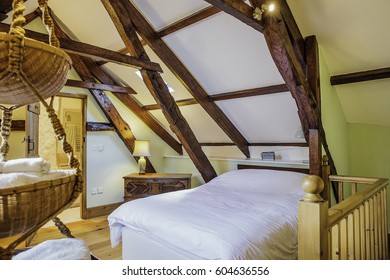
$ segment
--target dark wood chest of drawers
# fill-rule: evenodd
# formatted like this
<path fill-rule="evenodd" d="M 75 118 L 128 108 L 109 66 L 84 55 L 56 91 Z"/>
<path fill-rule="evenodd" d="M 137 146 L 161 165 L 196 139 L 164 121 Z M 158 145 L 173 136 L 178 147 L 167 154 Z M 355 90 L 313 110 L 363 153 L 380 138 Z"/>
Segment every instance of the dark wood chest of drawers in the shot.
<path fill-rule="evenodd" d="M 134 173 L 123 177 L 124 181 L 124 201 L 128 201 L 130 200 L 168 192 L 180 190 L 187 189 L 191 187 L 191 174 L 183 173 L 150 173 L 142 174 Z"/>

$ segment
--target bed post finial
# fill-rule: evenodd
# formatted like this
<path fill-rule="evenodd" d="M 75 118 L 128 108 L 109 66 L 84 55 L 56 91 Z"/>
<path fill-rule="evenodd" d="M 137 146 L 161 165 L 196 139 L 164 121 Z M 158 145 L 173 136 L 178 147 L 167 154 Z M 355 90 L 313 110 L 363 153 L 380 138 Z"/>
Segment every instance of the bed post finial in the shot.
<path fill-rule="evenodd" d="M 324 187 L 324 181 L 319 176 L 315 175 L 309 175 L 305 177 L 304 177 L 302 181 L 302 187 L 306 194 L 304 195 L 303 200 L 307 202 L 318 202 L 323 201 L 323 199 L 320 194 L 322 191 Z"/>

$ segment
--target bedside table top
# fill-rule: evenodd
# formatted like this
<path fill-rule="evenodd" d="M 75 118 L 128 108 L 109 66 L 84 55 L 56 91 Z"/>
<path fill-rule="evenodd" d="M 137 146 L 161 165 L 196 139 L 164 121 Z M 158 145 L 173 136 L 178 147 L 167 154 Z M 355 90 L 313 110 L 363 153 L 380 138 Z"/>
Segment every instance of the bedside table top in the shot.
<path fill-rule="evenodd" d="M 167 179 L 178 178 L 178 179 L 185 178 L 189 178 L 193 175 L 190 173 L 149 173 L 141 174 L 137 173 L 133 173 L 123 177 L 124 179 L 129 178 L 138 178 L 136 179 L 144 178 L 151 179 L 149 178 L 162 179 L 169 178 Z"/>

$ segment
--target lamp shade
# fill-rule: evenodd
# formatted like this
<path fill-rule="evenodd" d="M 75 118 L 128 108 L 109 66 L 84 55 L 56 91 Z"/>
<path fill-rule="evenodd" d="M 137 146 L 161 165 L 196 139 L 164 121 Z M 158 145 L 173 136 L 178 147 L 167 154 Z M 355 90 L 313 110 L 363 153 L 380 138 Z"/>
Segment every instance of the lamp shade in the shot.
<path fill-rule="evenodd" d="M 149 141 L 145 140 L 135 140 L 135 147 L 133 152 L 133 156 L 150 156 Z"/>

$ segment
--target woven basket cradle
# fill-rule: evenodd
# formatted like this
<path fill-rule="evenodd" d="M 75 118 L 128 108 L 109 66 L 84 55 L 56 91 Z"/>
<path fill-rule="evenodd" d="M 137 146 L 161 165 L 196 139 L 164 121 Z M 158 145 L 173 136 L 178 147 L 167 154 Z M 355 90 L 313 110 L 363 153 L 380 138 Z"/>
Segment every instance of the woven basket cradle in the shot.
<path fill-rule="evenodd" d="M 77 184 L 77 175 L 68 176 L 48 181 L 43 181 L 32 184 L 9 188 L 0 189 L 0 238 L 3 238 L 18 235 L 39 228 L 70 206 L 77 197 L 78 193 L 74 191 Z"/>
<path fill-rule="evenodd" d="M 24 52 L 23 61 L 21 68 L 25 76 L 36 88 L 43 99 L 45 99 L 51 96 L 62 88 L 66 82 L 66 76 L 71 66 L 71 59 L 63 50 L 41 42 L 28 38 L 24 38 Z M 18 76 L 14 75 L 5 79 L 0 79 L 0 103 L 5 104 L 17 104 L 24 105 L 39 102 L 38 97 L 33 93 L 29 87 L 25 85 Z M 6 33 L 0 33 L 0 73 L 6 70 L 9 64 L 9 43 L 14 37 Z"/>
<path fill-rule="evenodd" d="M 69 175 L 58 179 L 42 181 L 32 184 L 22 186 L 0 189 L 0 238 L 16 236 L 15 240 L 5 248 L 0 247 L 0 259 L 9 259 L 15 247 L 46 223 L 52 219 L 56 219 L 56 224 L 62 233 L 70 237 L 66 227 L 56 216 L 71 205 L 82 191 L 83 185 L 83 180 L 78 160 L 74 157 L 73 150 L 66 140 L 66 136 L 62 126 L 59 122 L 56 114 L 49 114 L 57 138 L 63 141 L 62 146 L 69 159 L 69 166 L 75 170 L 75 175 Z M 39 42 L 35 40 L 24 37 L 24 33 L 20 37 L 15 34 L 0 33 L 0 104 L 11 104 L 24 105 L 39 102 L 43 103 L 48 111 L 54 112 L 52 106 L 47 104 L 45 99 L 54 96 L 66 83 L 68 70 L 71 66 L 71 59 L 65 52 L 58 47 Z M 22 38 L 22 44 L 16 47 L 21 49 L 18 55 L 23 55 L 16 70 L 11 68 L 10 57 L 13 53 L 10 49 L 12 43 Z M 13 0 L 19 3 L 18 10 L 19 15 L 24 9 L 23 0 Z"/>

